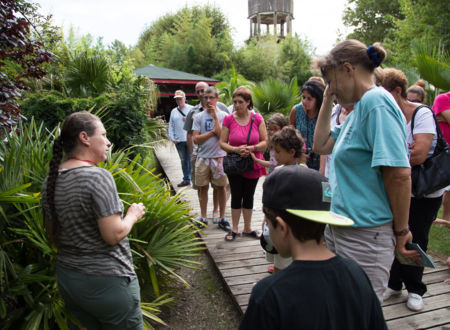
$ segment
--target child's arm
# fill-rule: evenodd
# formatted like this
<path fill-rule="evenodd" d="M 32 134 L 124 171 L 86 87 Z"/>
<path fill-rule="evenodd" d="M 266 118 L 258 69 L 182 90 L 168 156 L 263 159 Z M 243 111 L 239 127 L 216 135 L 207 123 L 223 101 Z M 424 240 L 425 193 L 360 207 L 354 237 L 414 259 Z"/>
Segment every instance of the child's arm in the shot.
<path fill-rule="evenodd" d="M 264 216 L 262 223 L 262 227 L 261 231 L 264 232 L 264 227 L 266 219 Z"/>
<path fill-rule="evenodd" d="M 270 162 L 268 161 L 262 160 L 257 158 L 253 152 L 250 153 L 253 160 L 259 164 L 263 166 L 268 167 L 270 166 Z"/>

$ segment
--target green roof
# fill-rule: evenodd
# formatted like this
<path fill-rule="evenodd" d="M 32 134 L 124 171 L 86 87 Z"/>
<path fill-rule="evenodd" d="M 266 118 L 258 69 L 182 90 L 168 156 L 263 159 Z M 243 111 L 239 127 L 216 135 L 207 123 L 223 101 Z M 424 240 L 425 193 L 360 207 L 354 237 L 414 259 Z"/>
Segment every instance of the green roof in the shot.
<path fill-rule="evenodd" d="M 150 65 L 140 68 L 134 70 L 136 75 L 143 75 L 149 77 L 150 79 L 173 80 L 180 80 L 203 81 L 217 81 L 217 80 L 198 75 L 193 74 L 171 69 L 160 67 L 150 64 Z"/>

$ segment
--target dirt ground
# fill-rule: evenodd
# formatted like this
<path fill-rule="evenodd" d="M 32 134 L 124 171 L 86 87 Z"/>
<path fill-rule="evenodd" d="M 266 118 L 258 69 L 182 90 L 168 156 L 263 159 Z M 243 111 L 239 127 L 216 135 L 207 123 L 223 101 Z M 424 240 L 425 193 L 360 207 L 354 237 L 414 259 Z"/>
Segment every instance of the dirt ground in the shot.
<path fill-rule="evenodd" d="M 176 303 L 169 309 L 164 309 L 161 317 L 169 326 L 157 326 L 157 329 L 178 329 L 182 330 L 193 329 L 237 329 L 241 316 L 238 310 L 215 268 L 206 252 L 202 252 L 202 255 L 195 259 L 203 265 L 200 270 L 182 269 L 180 275 L 184 278 L 191 284 L 191 288 L 186 288 L 180 284 L 176 289 L 177 293 Z"/>

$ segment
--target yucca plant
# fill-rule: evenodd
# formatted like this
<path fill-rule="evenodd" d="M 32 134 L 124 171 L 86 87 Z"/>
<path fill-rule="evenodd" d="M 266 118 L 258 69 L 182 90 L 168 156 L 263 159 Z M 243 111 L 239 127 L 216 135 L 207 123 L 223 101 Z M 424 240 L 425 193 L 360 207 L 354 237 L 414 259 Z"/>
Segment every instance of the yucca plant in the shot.
<path fill-rule="evenodd" d="M 275 112 L 278 112 L 287 115 L 294 105 L 299 102 L 300 98 L 298 83 L 296 78 L 293 78 L 289 84 L 277 79 L 270 78 L 256 85 L 253 89 L 253 101 L 256 109 L 260 111 L 265 116 Z"/>
<path fill-rule="evenodd" d="M 67 329 L 67 320 L 71 317 L 67 312 L 58 291 L 54 267 L 57 248 L 51 244 L 46 235 L 42 210 L 40 206 L 40 192 L 42 183 L 47 174 L 53 140 L 59 133 L 58 127 L 50 133 L 31 119 L 31 123 L 23 123 L 0 143 L 0 329 L 16 328 L 47 329 L 56 328 Z M 172 196 L 169 187 L 148 168 L 148 164 L 140 159 L 140 154 L 129 160 L 130 151 L 122 151 L 117 153 L 112 153 L 107 161 L 100 165 L 110 171 L 114 175 L 120 196 L 126 207 L 133 202 L 142 202 L 147 207 L 146 215 L 135 226 L 130 236 L 130 242 L 134 257 L 135 269 L 143 289 L 149 286 L 153 289 L 153 294 L 143 294 L 144 298 L 155 299 L 151 302 L 142 302 L 141 308 L 145 319 L 145 327 L 151 329 L 153 322 L 165 323 L 158 317 L 160 306 L 170 302 L 174 299 L 164 292 L 164 284 L 168 278 L 186 283 L 176 272 L 180 267 L 195 267 L 196 263 L 189 258 L 198 254 L 202 247 L 191 224 L 188 205 L 180 199 L 178 195 Z"/>

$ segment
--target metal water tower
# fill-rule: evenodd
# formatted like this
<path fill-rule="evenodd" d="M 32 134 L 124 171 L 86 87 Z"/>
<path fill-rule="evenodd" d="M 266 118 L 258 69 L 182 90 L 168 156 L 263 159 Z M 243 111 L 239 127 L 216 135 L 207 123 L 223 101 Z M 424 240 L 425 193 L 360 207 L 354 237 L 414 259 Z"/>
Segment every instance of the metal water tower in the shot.
<path fill-rule="evenodd" d="M 274 35 L 277 35 L 282 38 L 284 37 L 284 26 L 286 23 L 287 29 L 287 34 L 290 34 L 292 30 L 293 10 L 293 0 L 248 0 L 248 12 L 249 10 L 248 18 L 250 21 L 250 38 L 254 36 L 261 36 L 261 24 L 266 24 L 267 28 L 267 34 L 269 34 L 269 26 L 273 24 L 273 31 Z M 278 23 L 280 26 L 279 34 L 276 32 L 278 31 L 277 27 Z"/>

